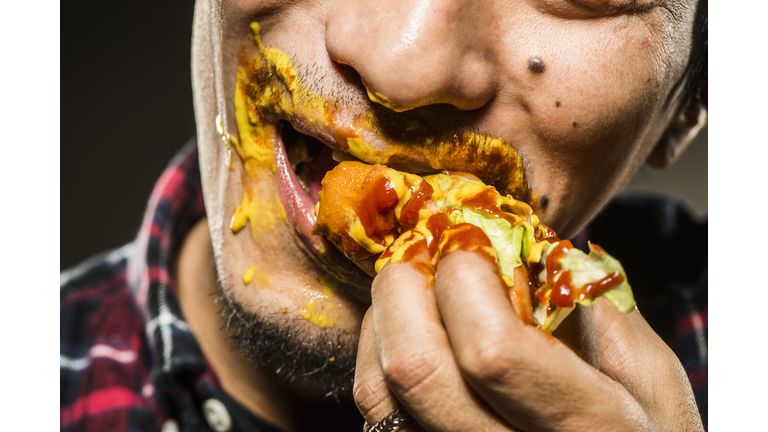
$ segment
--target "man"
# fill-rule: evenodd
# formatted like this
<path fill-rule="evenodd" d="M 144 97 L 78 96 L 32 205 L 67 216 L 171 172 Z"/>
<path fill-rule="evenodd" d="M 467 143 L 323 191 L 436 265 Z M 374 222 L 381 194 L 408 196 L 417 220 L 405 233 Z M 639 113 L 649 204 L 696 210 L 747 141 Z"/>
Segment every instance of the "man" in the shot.
<path fill-rule="evenodd" d="M 345 430 L 362 426 L 358 410 L 370 425 L 406 412 L 413 418 L 403 430 L 700 430 L 702 425 L 687 375 L 676 356 L 637 312 L 623 315 L 599 299 L 591 309 L 600 344 L 599 371 L 560 343 L 521 323 L 500 291 L 494 270 L 474 254 L 455 251 L 442 259 L 436 281 L 425 289 L 423 277 L 406 264 L 388 264 L 372 281 L 321 238 L 310 235 L 319 180 L 334 160 L 354 158 L 416 172 L 462 168 L 533 204 L 539 216 L 563 238 L 574 236 L 596 214 L 645 161 L 661 167 L 673 163 L 706 121 L 706 84 L 699 57 L 706 42 L 706 2 L 566 1 L 475 2 L 446 0 L 437 2 L 197 2 L 194 22 L 193 73 L 199 152 L 185 149 L 157 183 L 138 242 L 62 275 L 62 429 L 221 430 Z M 470 158 L 491 145 L 497 156 Z"/>

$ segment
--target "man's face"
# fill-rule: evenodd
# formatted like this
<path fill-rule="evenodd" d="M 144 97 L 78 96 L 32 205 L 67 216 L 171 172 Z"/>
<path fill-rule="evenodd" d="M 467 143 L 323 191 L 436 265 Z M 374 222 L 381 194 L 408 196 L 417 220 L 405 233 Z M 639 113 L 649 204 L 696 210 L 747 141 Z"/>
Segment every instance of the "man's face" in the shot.
<path fill-rule="evenodd" d="M 668 96 L 682 76 L 690 51 L 695 3 L 675 1 L 596 0 L 442 1 L 416 0 L 392 2 L 335 1 L 263 2 L 236 0 L 219 3 L 200 0 L 196 8 L 193 75 L 205 197 L 219 276 L 231 301 L 263 322 L 293 329 L 283 335 L 306 342 L 334 340 L 325 349 L 312 345 L 322 358 L 353 358 L 356 335 L 370 298 L 370 278 L 350 264 L 324 239 L 309 235 L 320 178 L 333 165 L 330 156 L 332 149 L 370 163 L 383 163 L 417 173 L 450 169 L 468 171 L 532 204 L 542 220 L 566 238 L 582 227 L 645 161 L 677 108 Z M 237 143 L 222 141 L 222 132 L 238 137 Z M 263 47 L 253 40 L 256 27 Z M 255 136 L 248 145 L 244 133 Z"/>

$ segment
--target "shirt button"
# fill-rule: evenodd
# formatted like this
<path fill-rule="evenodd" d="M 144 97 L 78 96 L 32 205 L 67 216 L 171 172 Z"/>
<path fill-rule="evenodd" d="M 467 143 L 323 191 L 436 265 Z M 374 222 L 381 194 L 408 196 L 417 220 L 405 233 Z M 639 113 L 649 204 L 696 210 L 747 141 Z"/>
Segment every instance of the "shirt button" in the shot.
<path fill-rule="evenodd" d="M 217 432 L 226 432 L 230 430 L 232 425 L 231 418 L 224 404 L 218 400 L 213 398 L 206 400 L 203 404 L 203 413 L 207 422 L 212 429 Z"/>
<path fill-rule="evenodd" d="M 177 421 L 173 419 L 167 419 L 164 423 L 162 428 L 162 432 L 179 432 L 179 427 Z"/>

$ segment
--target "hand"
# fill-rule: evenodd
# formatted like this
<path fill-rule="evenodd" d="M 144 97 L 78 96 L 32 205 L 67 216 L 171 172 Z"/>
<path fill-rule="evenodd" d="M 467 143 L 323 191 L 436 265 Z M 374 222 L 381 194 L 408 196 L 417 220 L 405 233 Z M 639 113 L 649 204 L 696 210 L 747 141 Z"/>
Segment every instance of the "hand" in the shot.
<path fill-rule="evenodd" d="M 369 424 L 375 424 L 400 405 L 415 418 L 403 431 L 486 431 L 703 430 L 689 381 L 677 357 L 648 325 L 639 313 L 622 314 L 604 299 L 599 299 L 591 306 L 600 346 L 600 371 L 590 366 L 559 340 L 519 320 L 506 294 L 506 290 L 491 263 L 470 252 L 457 251 L 442 257 L 434 284 L 408 264 L 388 264 L 375 279 L 372 288 L 372 304 L 363 321 L 354 390 L 357 406 Z"/>

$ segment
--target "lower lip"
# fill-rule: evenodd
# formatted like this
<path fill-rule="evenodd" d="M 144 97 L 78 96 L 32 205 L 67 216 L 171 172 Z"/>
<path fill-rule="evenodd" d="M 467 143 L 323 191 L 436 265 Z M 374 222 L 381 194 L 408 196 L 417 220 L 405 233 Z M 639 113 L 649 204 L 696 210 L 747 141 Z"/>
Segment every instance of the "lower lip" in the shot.
<path fill-rule="evenodd" d="M 278 129 L 276 138 L 277 142 L 277 157 L 276 155 L 278 193 L 283 204 L 287 211 L 287 215 L 292 225 L 302 234 L 309 238 L 312 244 L 327 242 L 323 237 L 317 236 L 312 236 L 310 232 L 316 220 L 314 213 L 314 205 L 310 197 L 301 186 L 288 160 L 285 148 L 280 131 Z"/>
<path fill-rule="evenodd" d="M 276 174 L 278 194 L 283 205 L 288 219 L 308 253 L 323 270 L 337 275 L 339 280 L 347 281 L 343 285 L 347 286 L 351 285 L 357 288 L 352 290 L 341 288 L 362 303 L 370 303 L 370 288 L 372 280 L 369 276 L 341 254 L 325 237 L 312 235 L 311 230 L 317 220 L 314 214 L 314 202 L 300 184 L 288 160 L 285 147 L 280 129 L 276 135 L 276 160 L 277 170 Z"/>

